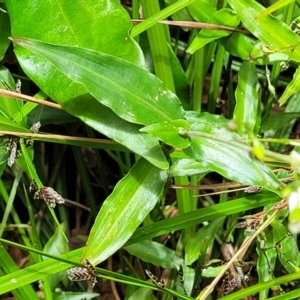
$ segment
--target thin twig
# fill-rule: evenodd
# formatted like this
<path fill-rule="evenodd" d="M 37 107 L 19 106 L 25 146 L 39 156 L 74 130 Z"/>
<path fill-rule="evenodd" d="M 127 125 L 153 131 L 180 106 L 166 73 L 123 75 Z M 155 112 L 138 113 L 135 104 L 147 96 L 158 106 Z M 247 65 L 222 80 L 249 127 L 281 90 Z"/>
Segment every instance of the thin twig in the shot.
<path fill-rule="evenodd" d="M 242 33 L 249 34 L 249 32 L 245 30 L 238 29 L 230 27 L 219 25 L 207 23 L 198 22 L 188 21 L 173 21 L 163 20 L 159 20 L 158 23 L 163 24 L 185 27 L 202 29 L 221 30 L 225 31 L 238 32 Z M 135 23 L 140 23 L 146 20 L 132 19 L 132 22 Z"/>
<path fill-rule="evenodd" d="M 59 104 L 44 100 L 37 99 L 33 97 L 15 92 L 6 90 L 4 89 L 0 89 L 0 95 L 7 96 L 5 97 L 13 98 L 17 100 L 31 102 L 40 105 L 48 106 L 54 108 L 58 109 L 62 109 L 62 106 Z"/>
<path fill-rule="evenodd" d="M 0 134 L 9 135 L 27 138 L 38 139 L 44 139 L 42 140 L 49 139 L 58 140 L 69 141 L 86 142 L 93 143 L 97 143 L 113 145 L 118 145 L 120 144 L 112 140 L 104 139 L 89 138 L 83 137 L 78 137 L 61 135 L 51 134 L 45 134 L 29 132 L 29 133 L 24 132 L 6 131 L 0 130 Z"/>

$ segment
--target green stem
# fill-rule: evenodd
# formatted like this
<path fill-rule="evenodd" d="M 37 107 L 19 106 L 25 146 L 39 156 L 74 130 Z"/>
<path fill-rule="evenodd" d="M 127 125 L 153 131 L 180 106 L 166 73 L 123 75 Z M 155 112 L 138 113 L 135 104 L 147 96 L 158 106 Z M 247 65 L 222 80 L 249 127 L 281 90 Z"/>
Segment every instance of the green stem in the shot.
<path fill-rule="evenodd" d="M 175 88 L 169 53 L 169 50 L 167 44 L 169 43 L 169 39 L 164 28 L 164 25 L 156 24 L 156 25 L 149 27 L 147 32 L 151 51 L 155 73 L 162 81 L 164 81 L 167 87 L 174 92 Z M 143 11 L 145 18 L 149 18 L 161 11 L 158 0 L 141 0 Z"/>

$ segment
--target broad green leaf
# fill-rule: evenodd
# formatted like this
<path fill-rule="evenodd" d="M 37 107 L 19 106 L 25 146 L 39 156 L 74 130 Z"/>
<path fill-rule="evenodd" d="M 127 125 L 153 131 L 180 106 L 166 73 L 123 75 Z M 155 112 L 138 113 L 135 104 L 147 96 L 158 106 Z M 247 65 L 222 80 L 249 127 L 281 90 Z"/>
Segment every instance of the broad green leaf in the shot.
<path fill-rule="evenodd" d="M 39 119 L 40 123 L 41 122 L 42 126 L 44 126 L 48 124 L 52 124 L 73 123 L 77 121 L 75 117 L 63 110 L 59 110 L 49 107 L 44 107 L 41 115 Z M 27 106 L 27 104 L 32 104 L 30 103 L 26 103 L 23 107 L 24 114 L 28 114 L 28 124 L 33 124 L 35 120 L 35 117 L 37 112 L 37 108 L 32 109 L 31 105 Z"/>
<path fill-rule="evenodd" d="M 260 207 L 274 203 L 282 198 L 273 193 L 267 192 L 262 192 L 264 193 L 249 196 L 230 201 L 230 207 L 227 202 L 214 205 L 213 207 L 207 207 L 190 212 L 140 228 L 139 227 L 126 244 L 126 246 L 131 245 L 145 239 L 149 239 L 164 234 L 199 224 L 208 221 L 217 219 L 226 216 Z M 0 277 L 0 293 L 4 293 L 20 287 L 26 284 L 34 282 L 40 279 L 71 267 L 69 263 L 58 261 L 54 259 L 50 259 L 34 265 L 33 265 L 21 270 Z M 81 248 L 62 255 L 60 258 L 70 260 L 75 262 L 79 262 L 84 249 Z M 104 270 L 100 271 L 105 275 L 112 275 L 110 271 Z M 115 277 L 120 278 L 117 276 L 127 277 L 116 272 Z"/>
<path fill-rule="evenodd" d="M 190 143 L 188 139 L 179 135 L 178 132 L 180 130 L 189 130 L 189 125 L 187 121 L 183 120 L 171 120 L 173 121 L 169 121 L 161 123 L 150 125 L 142 128 L 140 131 L 149 133 L 153 135 L 166 144 L 171 146 L 180 148 L 184 148 L 189 147 Z"/>
<path fill-rule="evenodd" d="M 193 175 L 206 173 L 210 171 L 207 168 L 203 167 L 202 163 L 190 158 L 188 159 L 185 158 L 177 160 L 175 163 L 174 162 L 170 168 L 170 176 L 189 176 Z"/>
<path fill-rule="evenodd" d="M 276 18 L 272 16 L 267 16 L 259 17 L 260 14 L 264 12 L 265 8 L 256 1 L 254 0 L 228 0 L 229 5 L 237 12 L 238 16 L 243 24 L 249 31 L 266 45 L 275 47 L 281 49 L 295 47 L 293 52 L 288 51 L 291 55 L 290 59 L 295 61 L 300 62 L 300 48 L 298 47 L 299 43 L 299 37 L 290 29 L 288 25 Z"/>
<path fill-rule="evenodd" d="M 160 266 L 164 268 L 173 268 L 178 269 L 179 266 L 184 264 L 183 259 L 179 257 L 175 254 L 175 250 L 169 248 L 164 245 L 157 242 L 148 240 L 145 240 L 125 247 L 123 248 L 132 255 L 137 257 L 146 262 L 148 262 L 156 266 Z"/>
<path fill-rule="evenodd" d="M 193 54 L 194 52 L 210 42 L 220 38 L 223 37 L 230 35 L 231 33 L 230 31 L 220 30 L 214 30 L 202 29 L 193 41 L 189 47 L 188 46 L 187 52 Z M 208 23 L 236 28 L 240 22 L 238 18 L 234 12 L 230 9 L 228 9 L 224 8 L 216 12 L 208 21 Z"/>
<path fill-rule="evenodd" d="M 84 85 L 92 96 L 96 98 L 102 104 L 111 108 L 120 117 L 130 122 L 146 125 L 149 125 L 171 120 L 183 118 L 183 110 L 177 97 L 169 90 L 164 85 L 158 78 L 141 68 L 133 64 L 119 58 L 102 53 L 86 49 L 76 47 L 62 46 L 49 44 L 34 40 L 18 38 L 13 38 L 15 43 L 47 59 L 63 73 L 71 79 Z"/>
<path fill-rule="evenodd" d="M 286 103 L 287 100 L 294 94 L 299 91 L 300 87 L 300 67 L 298 67 L 295 72 L 292 79 L 287 86 L 278 101 L 280 105 L 281 106 Z"/>
<path fill-rule="evenodd" d="M 143 60 L 142 53 L 133 39 L 129 37 L 128 32 L 132 25 L 130 18 L 124 7 L 115 1 L 109 0 L 94 1 L 90 0 L 75 2 L 71 0 L 58 0 L 54 2 L 50 0 L 41 1 L 37 6 L 35 2 L 6 0 L 5 2 L 10 18 L 13 36 L 21 36 L 40 40 L 50 43 L 54 43 L 87 48 L 103 52 L 120 57 L 131 62 L 143 65 Z M 43 83 L 46 84 L 42 77 L 47 76 L 48 72 L 53 73 L 53 76 L 58 76 L 58 78 L 51 78 L 51 87 L 57 90 L 63 86 L 63 90 L 67 90 L 66 84 L 71 82 L 64 79 L 55 71 L 49 62 L 34 55 L 23 49 L 17 49 L 17 56 L 26 71 L 35 77 L 39 86 Z M 73 85 L 71 89 L 74 97 L 76 89 Z M 36 73 L 38 69 L 43 76 Z M 26 20 L 26 22 L 20 22 L 20 20 Z M 32 18 L 27 18 L 29 14 Z"/>
<path fill-rule="evenodd" d="M 233 117 L 238 126 L 237 131 L 241 137 L 247 137 L 249 133 L 253 133 L 256 122 L 257 116 L 257 111 L 259 102 L 257 89 L 256 84 L 257 86 L 258 78 L 257 73 L 255 65 L 249 62 L 243 62 L 240 68 L 238 75 L 238 85 L 235 92 L 236 104 Z"/>
<path fill-rule="evenodd" d="M 1 11 L 0 16 L 0 29 L 1 27 L 0 34 L 0 62 L 3 59 L 10 42 L 8 38 L 11 34 L 10 29 L 10 23 L 9 16 L 8 14 Z M 3 5 L 0 4 L 0 8 L 3 8 Z"/>
<path fill-rule="evenodd" d="M 106 259 L 124 245 L 147 215 L 154 207 L 160 198 L 166 181 L 168 176 L 168 172 L 159 169 L 141 158 L 133 167 L 130 171 L 115 187 L 111 195 L 105 201 L 98 214 L 90 234 L 82 257 L 82 261 L 88 260 L 94 265 L 98 264 Z"/>
<path fill-rule="evenodd" d="M 231 132 L 225 128 L 209 123 L 203 123 L 199 122 L 191 125 L 191 131 L 193 136 L 191 138 L 191 147 L 184 149 L 185 153 L 203 164 L 202 166 L 220 174 L 226 178 L 245 184 L 253 185 L 257 185 L 279 193 L 280 182 L 267 166 L 259 161 L 253 159 L 250 155 L 249 151 L 237 147 L 227 142 L 241 138 L 235 133 Z M 205 137 L 201 136 L 201 133 L 206 133 Z M 224 142 L 214 140 L 218 138 Z"/>
<path fill-rule="evenodd" d="M 89 99 L 89 109 L 84 110 L 86 99 L 81 97 L 64 103 L 64 108 L 71 114 L 76 116 L 93 128 L 118 142 L 134 152 L 140 155 L 156 166 L 163 169 L 167 169 L 169 165 L 162 151 L 157 139 L 149 134 L 140 132 L 141 126 L 137 124 L 130 123 L 119 117 L 110 109 L 98 102 L 93 98 Z"/>
<path fill-rule="evenodd" d="M 219 43 L 224 46 L 224 47 L 229 53 L 242 59 L 243 60 L 249 60 L 251 57 L 251 53 L 253 49 L 253 45 L 254 43 L 253 39 L 243 34 L 234 32 L 228 37 L 223 38 L 218 40 L 218 44 Z"/>
<path fill-rule="evenodd" d="M 227 127 L 230 120 L 221 115 L 213 114 L 211 114 L 207 112 L 200 113 L 195 111 L 186 111 L 185 116 L 187 120 L 190 124 L 199 123 L 199 122 L 203 123 L 214 124 L 223 127 Z"/>
<path fill-rule="evenodd" d="M 284 113 L 273 114 L 269 115 L 266 119 L 265 118 L 262 122 L 260 130 L 261 132 L 265 132 L 269 130 L 271 130 L 276 131 L 276 130 L 285 126 L 293 120 L 300 117 L 300 113 L 286 112 L 282 112 Z"/>
<path fill-rule="evenodd" d="M 60 0 L 55 2 L 48 0 L 41 3 L 37 6 L 31 2 L 16 2 L 9 0 L 5 2 L 9 12 L 14 36 L 15 35 L 41 39 L 47 42 L 86 47 L 121 57 L 143 66 L 142 53 L 137 45 L 128 35 L 128 31 L 131 26 L 131 20 L 123 7 L 114 1 L 105 1 L 95 2 L 90 0 L 76 3 Z M 60 72 L 47 60 L 30 52 L 23 48 L 18 47 L 15 51 L 24 71 L 47 95 L 57 102 L 66 104 L 65 110 L 70 109 L 70 113 L 80 118 L 94 128 L 112 139 L 124 144 L 127 148 L 144 157 L 157 166 L 167 169 L 168 165 L 156 139 L 148 135 L 138 132 L 140 127 L 129 125 L 108 109 L 93 99 L 88 93 L 85 87 L 71 80 Z M 71 100 L 82 102 L 84 106 L 76 107 Z M 35 16 L 24 23 L 18 20 L 27 19 L 27 15 Z M 92 40 L 87 32 L 94 32 Z M 39 26 L 36 25 L 35 19 L 39 19 Z M 66 70 L 70 65 L 65 65 Z"/>
<path fill-rule="evenodd" d="M 208 21 L 213 15 L 217 10 L 215 9 L 210 1 L 204 0 L 196 0 L 187 7 L 190 13 L 195 20 L 199 22 L 208 22 Z"/>
<path fill-rule="evenodd" d="M 92 92 L 106 104 L 108 100 L 118 113 L 131 119 L 136 116 L 140 120 L 151 116 L 149 122 L 156 122 L 177 116 L 183 118 L 181 107 L 179 101 L 174 94 L 169 91 L 167 93 L 163 88 L 163 83 L 158 79 L 146 71 L 130 63 L 112 56 L 85 49 L 51 45 L 35 41 L 31 41 L 27 40 L 26 44 L 35 45 L 45 54 L 48 53 L 53 60 L 60 58 L 61 68 L 72 77 L 76 78 L 81 75 L 76 73 L 76 67 L 83 72 L 82 76 L 88 76 L 81 78 L 93 91 Z M 71 99 L 62 103 L 64 109 L 71 114 L 76 116 L 95 129 L 110 137 L 135 152 L 144 157 L 157 166 L 164 169 L 168 168 L 168 164 L 162 152 L 156 139 L 144 133 L 139 132 L 140 126 L 126 122 L 124 119 L 120 118 L 112 111 L 93 98 L 84 96 Z M 149 86 L 151 79 L 153 84 L 159 89 L 155 91 L 152 85 L 152 93 L 159 93 L 153 99 L 151 104 L 142 97 L 149 95 L 146 91 Z M 80 56 L 75 56 L 78 50 L 81 54 L 90 56 L 92 66 L 87 73 L 85 71 L 88 66 L 88 62 L 80 61 Z M 74 61 L 72 63 L 75 69 L 71 70 L 70 66 L 66 68 L 67 62 L 67 56 L 66 52 L 68 52 Z M 130 77 L 130 71 L 125 69 L 126 65 L 132 69 L 131 84 L 122 79 Z M 138 80 L 148 80 L 143 89 L 140 86 L 136 86 Z M 144 94 L 140 93 L 139 101 L 133 93 L 144 89 Z M 120 84 L 114 83 L 117 71 Z M 98 78 L 94 72 L 97 72 L 95 68 L 100 68 L 98 75 L 103 78 Z M 147 102 L 149 112 L 143 105 Z M 131 86 L 133 90 L 128 91 L 127 86 Z M 121 68 L 124 73 L 120 78 Z M 109 79 L 108 74 L 109 72 L 112 79 Z M 93 63 L 93 57 L 97 62 Z M 135 113 L 128 112 L 128 109 L 134 112 Z M 156 114 L 160 110 L 160 116 Z"/>

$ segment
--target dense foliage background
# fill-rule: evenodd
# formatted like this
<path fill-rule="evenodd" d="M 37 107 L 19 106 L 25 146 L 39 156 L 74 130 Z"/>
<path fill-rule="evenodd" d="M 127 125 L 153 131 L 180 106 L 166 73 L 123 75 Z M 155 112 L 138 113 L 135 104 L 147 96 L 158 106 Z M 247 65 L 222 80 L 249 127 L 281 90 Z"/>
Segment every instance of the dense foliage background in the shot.
<path fill-rule="evenodd" d="M 299 1 L 260 2 L 252 0 L 164 0 L 139 1 L 93 0 L 22 1 L 0 0 L 0 129 L 1 146 L 0 183 L 0 293 L 2 298 L 37 299 L 221 299 L 295 299 L 299 297 L 300 258 L 297 235 L 300 230 L 299 147 L 300 73 L 299 22 Z"/>

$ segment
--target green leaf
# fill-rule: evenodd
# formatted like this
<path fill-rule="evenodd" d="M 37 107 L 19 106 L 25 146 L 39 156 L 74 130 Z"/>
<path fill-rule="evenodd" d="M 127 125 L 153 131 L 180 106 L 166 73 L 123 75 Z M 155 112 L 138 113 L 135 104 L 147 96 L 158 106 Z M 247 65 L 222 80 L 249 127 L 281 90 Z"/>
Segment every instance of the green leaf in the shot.
<path fill-rule="evenodd" d="M 300 47 L 296 47 L 299 43 L 299 37 L 290 29 L 288 25 L 276 18 L 272 16 L 267 16 L 259 17 L 259 15 L 265 11 L 265 8 L 256 1 L 254 0 L 228 0 L 229 5 L 237 12 L 238 16 L 245 27 L 255 36 L 259 39 L 266 45 L 275 47 L 281 49 L 295 47 L 292 53 L 290 51 L 287 53 L 291 54 L 290 59 L 300 63 Z"/>
<path fill-rule="evenodd" d="M 84 85 L 92 96 L 104 105 L 109 107 L 118 115 L 129 122 L 148 125 L 171 120 L 183 118 L 183 110 L 177 97 L 169 90 L 167 90 L 162 81 L 145 70 L 133 64 L 121 59 L 102 53 L 82 48 L 65 46 L 53 45 L 34 40 L 18 38 L 12 40 L 17 44 L 47 59 L 63 73 L 71 79 Z"/>
<path fill-rule="evenodd" d="M 177 21 L 181 21 L 183 20 L 188 21 L 192 21 L 192 19 L 188 11 L 187 7 L 186 7 L 182 9 L 171 15 L 172 20 Z M 171 5 L 179 1 L 175 0 L 165 0 L 165 3 L 169 5 Z M 183 28 L 183 30 L 187 31 L 187 30 Z"/>
<path fill-rule="evenodd" d="M 0 16 L 0 29 L 1 27 L 0 34 L 0 62 L 3 59 L 10 42 L 8 38 L 11 35 L 10 30 L 10 23 L 9 16 L 8 14 L 1 11 Z M 3 8 L 3 5 L 0 4 L 0 8 Z"/>
<path fill-rule="evenodd" d="M 143 66 L 142 53 L 137 45 L 128 35 L 128 31 L 131 25 L 131 20 L 123 7 L 114 1 L 110 3 L 106 1 L 96 3 L 90 0 L 74 4 L 59 0 L 55 2 L 48 0 L 41 3 L 37 6 L 30 2 L 16 2 L 8 0 L 6 4 L 9 12 L 13 30 L 15 35 L 37 38 L 52 43 L 62 43 L 70 45 L 86 47 L 119 56 Z M 46 94 L 57 102 L 65 104 L 64 109 L 86 122 L 96 130 L 122 144 L 129 149 L 144 157 L 157 166 L 164 169 L 168 168 L 168 164 L 159 146 L 158 141 L 149 135 L 137 131 L 141 128 L 128 124 L 109 109 L 100 104 L 90 96 L 84 86 L 69 79 L 60 72 L 47 60 L 30 52 L 23 48 L 17 47 L 15 51 L 24 71 Z M 32 15 L 39 19 L 39 27 L 32 18 L 25 22 L 19 22 L 20 19 L 27 19 L 27 14 Z M 86 32 L 99 32 L 99 34 L 94 34 L 93 39 Z M 57 31 L 57 27 L 66 29 Z M 70 66 L 65 64 L 65 70 Z M 76 108 L 76 104 L 83 105 Z"/>
<path fill-rule="evenodd" d="M 106 259 L 124 245 L 124 243 L 128 240 L 150 211 L 153 209 L 160 197 L 167 179 L 168 175 L 167 171 L 161 170 L 141 158 L 133 167 L 127 175 L 117 184 L 112 193 L 105 201 L 98 215 L 92 228 L 81 260 L 87 259 L 94 265 L 98 264 Z"/>
<path fill-rule="evenodd" d="M 192 238 L 188 240 L 186 245 L 185 252 L 185 261 L 186 265 L 190 265 L 198 259 L 200 259 L 202 264 L 206 263 L 205 262 L 205 256 L 212 246 L 214 239 L 215 235 L 220 228 L 223 224 L 225 218 L 219 218 L 214 220 L 207 225 L 200 229 L 198 231 Z"/>
<path fill-rule="evenodd" d="M 271 130 L 275 131 L 285 126 L 293 120 L 300 117 L 300 113 L 287 112 L 283 112 L 283 113 L 274 114 L 270 115 L 265 119 L 262 122 L 260 130 L 261 132 L 265 132 L 269 130 Z"/>
<path fill-rule="evenodd" d="M 203 123 L 214 124 L 223 127 L 227 127 L 230 120 L 221 115 L 213 114 L 211 114 L 207 112 L 200 113 L 195 111 L 186 111 L 185 116 L 187 120 L 190 124 L 199 123 L 199 122 Z"/>
<path fill-rule="evenodd" d="M 217 10 L 215 9 L 210 1 L 204 0 L 195 0 L 193 3 L 188 6 L 188 9 L 190 13 L 196 21 L 201 22 L 208 22 L 208 21 L 213 15 Z"/>
<path fill-rule="evenodd" d="M 238 75 L 238 85 L 235 92 L 236 104 L 234 112 L 234 119 L 238 126 L 237 131 L 240 136 L 247 137 L 247 133 L 253 133 L 256 121 L 257 116 L 257 112 L 259 100 L 256 86 L 258 81 L 257 73 L 255 65 L 251 63 L 247 62 L 243 62 L 240 68 Z"/>
<path fill-rule="evenodd" d="M 279 181 L 267 166 L 259 161 L 253 159 L 250 155 L 249 151 L 240 148 L 227 142 L 240 139 L 240 136 L 235 133 L 231 132 L 225 128 L 211 123 L 206 123 L 199 121 L 199 123 L 195 123 L 191 125 L 191 131 L 194 135 L 191 139 L 191 146 L 183 151 L 187 154 L 200 162 L 207 168 L 220 174 L 226 178 L 242 183 L 252 185 L 257 185 L 268 189 L 278 193 L 281 185 Z M 218 138 L 224 142 L 214 140 L 218 137 Z M 205 132 L 205 137 L 200 135 Z"/>
<path fill-rule="evenodd" d="M 50 254 L 60 256 L 60 255 L 69 251 L 69 247 L 64 235 L 61 233 L 66 231 L 66 223 L 62 223 L 64 224 L 61 224 L 60 228 L 56 228 L 55 232 L 47 242 L 44 247 L 43 251 Z M 51 291 L 54 291 L 57 287 L 59 283 L 62 279 L 66 277 L 66 274 L 63 272 L 56 272 L 58 273 L 52 275 L 48 277 L 48 279 L 51 289 Z M 50 258 L 44 256 L 43 259 L 46 260 Z"/>
<path fill-rule="evenodd" d="M 137 124 L 130 123 L 119 117 L 110 109 L 98 102 L 92 97 L 89 98 L 89 108 L 84 109 L 87 99 L 81 97 L 64 103 L 63 107 L 71 114 L 76 116 L 93 128 L 118 142 L 134 152 L 140 155 L 156 166 L 162 169 L 168 169 L 169 165 L 162 151 L 157 139 L 149 134 L 140 132 L 141 126 Z"/>
<path fill-rule="evenodd" d="M 201 48 L 205 45 L 217 39 L 230 35 L 231 33 L 230 31 L 220 30 L 214 30 L 202 29 L 200 32 L 193 41 L 189 47 L 188 46 L 187 52 L 192 54 L 197 50 Z M 208 21 L 208 23 L 213 24 L 225 26 L 235 28 L 237 27 L 240 21 L 239 20 L 235 13 L 230 9 L 228 9 L 224 8 L 216 12 Z"/>
<path fill-rule="evenodd" d="M 207 207 L 200 209 L 171 218 L 137 229 L 133 236 L 129 240 L 126 245 L 130 245 L 139 241 L 155 237 L 160 235 L 192 226 L 208 221 L 231 215 L 237 213 L 271 204 L 281 199 L 281 197 L 269 192 L 262 192 L 264 193 L 245 197 L 230 201 L 230 207 L 227 202 L 214 205 L 213 207 Z M 70 268 L 70 264 L 65 262 L 50 259 L 34 265 L 33 265 L 21 270 L 0 277 L 0 293 L 4 293 L 13 290 L 22 286 L 25 284 L 31 283 L 47 276 L 58 272 Z M 81 248 L 62 255 L 60 258 L 70 260 L 78 263 L 83 250 Z M 110 271 L 102 270 L 103 275 L 111 275 Z M 117 272 L 116 277 L 120 276 L 125 277 Z"/>
<path fill-rule="evenodd" d="M 287 86 L 278 101 L 280 105 L 281 106 L 286 103 L 287 100 L 294 94 L 299 91 L 300 87 L 300 67 L 298 67 L 295 72 L 292 79 Z"/>
<path fill-rule="evenodd" d="M 14 131 L 27 133 L 31 133 L 31 131 L 30 130 L 25 128 L 20 125 L 19 125 L 12 120 L 6 117 L 0 116 L 0 120 L 1 130 L 6 131 Z"/>
<path fill-rule="evenodd" d="M 173 268 L 178 269 L 179 266 L 184 264 L 183 259 L 179 257 L 175 254 L 175 250 L 173 250 L 157 242 L 148 240 L 145 240 L 125 247 L 123 248 L 131 254 L 131 255 L 136 256 L 142 260 L 150 263 L 156 266 L 160 266 L 164 268 Z"/>
<path fill-rule="evenodd" d="M 144 127 L 144 128 L 140 129 L 141 132 L 146 132 L 150 133 L 166 144 L 175 147 L 184 148 L 189 147 L 190 143 L 188 139 L 179 135 L 178 132 L 180 130 L 189 130 L 189 125 L 187 121 L 183 120 L 171 120 L 173 121 L 169 121 Z"/>
<path fill-rule="evenodd" d="M 3 269 L 4 270 L 6 274 L 12 274 L 12 273 L 20 271 L 18 267 L 14 261 L 6 250 L 2 244 L 0 244 L 0 257 L 1 269 Z M 13 294 L 17 299 L 32 300 L 30 299 L 35 300 L 39 299 L 36 294 L 32 286 L 28 284 L 24 283 L 20 286 L 16 287 L 16 291 L 14 287 L 13 289 Z M 0 294 L 4 294 L 6 292 L 2 290 L 2 285 L 0 285 Z M 10 282 L 13 284 L 14 282 L 15 281 Z"/>
<path fill-rule="evenodd" d="M 203 164 L 195 160 L 190 158 L 190 159 L 183 158 L 176 161 L 170 168 L 170 176 L 174 177 L 175 176 L 188 176 L 206 173 L 210 171 L 207 168 L 203 167 Z"/>
<path fill-rule="evenodd" d="M 52 274 L 56 274 L 57 272 L 65 270 L 73 266 L 67 263 L 59 261 L 54 259 L 48 259 L 50 260 L 43 261 L 39 263 L 32 265 L 20 270 L 12 272 L 8 272 L 7 275 L 0 277 L 0 294 L 3 294 L 7 292 L 23 286 L 26 284 L 34 282 L 44 278 Z M 79 263 L 79 258 L 82 253 L 82 249 L 77 249 L 61 256 L 63 258 L 71 260 Z M 27 299 L 35 299 L 34 297 Z"/>
<path fill-rule="evenodd" d="M 280 200 L 282 197 L 270 192 L 261 192 L 263 193 L 239 198 L 235 200 L 230 200 L 230 206 L 228 202 L 216 204 L 212 206 L 199 209 L 171 218 L 157 222 L 153 224 L 139 228 L 138 228 L 134 234 L 126 244 L 126 246 L 137 242 L 144 239 L 148 239 L 178 230 L 199 224 L 204 222 L 221 218 L 230 215 L 270 204 Z"/>
<path fill-rule="evenodd" d="M 253 39 L 243 34 L 234 32 L 228 37 L 223 38 L 218 40 L 218 43 L 224 46 L 224 47 L 229 53 L 242 59 L 243 60 L 249 60 L 253 49 L 253 43 L 254 45 Z"/>
<path fill-rule="evenodd" d="M 74 2 L 69 0 L 58 0 L 54 2 L 50 0 L 41 1 L 38 5 L 32 2 L 7 0 L 5 2 L 10 18 L 13 35 L 42 40 L 49 43 L 54 43 L 87 48 L 103 52 L 120 57 L 131 62 L 143 65 L 143 58 L 142 53 L 135 41 L 129 37 L 128 32 L 132 25 L 130 17 L 124 8 L 116 1 L 96 1 L 90 0 Z M 58 75 L 58 78 L 52 78 L 52 82 L 51 87 L 56 89 L 56 93 L 63 86 L 63 90 L 67 89 L 67 81 L 60 76 L 47 61 L 31 54 L 27 51 L 23 49 L 17 49 L 17 55 L 22 65 L 32 76 L 36 77 L 39 87 L 42 83 L 46 84 L 43 78 L 49 72 L 54 72 L 54 76 Z M 26 20 L 26 22 L 20 22 L 20 20 Z M 27 18 L 29 14 L 32 18 Z M 40 70 L 38 75 L 36 70 Z M 76 88 L 72 88 L 74 93 Z"/>
<path fill-rule="evenodd" d="M 10 119 L 14 118 L 14 116 L 18 113 L 22 106 L 22 102 L 18 100 L 0 95 L 0 113 Z M 0 87 L 1 89 L 5 89 L 5 87 L 2 81 L 4 81 L 12 91 L 15 89 L 15 83 L 13 78 L 8 69 L 3 66 L 0 66 Z M 3 14 L 2 12 L 0 15 Z"/>
<path fill-rule="evenodd" d="M 129 300 L 143 299 L 144 300 L 157 300 L 157 298 L 153 295 L 153 291 L 149 289 L 143 288 L 139 288 L 133 293 L 132 293 L 128 299 Z"/>

